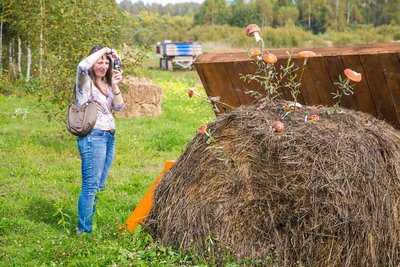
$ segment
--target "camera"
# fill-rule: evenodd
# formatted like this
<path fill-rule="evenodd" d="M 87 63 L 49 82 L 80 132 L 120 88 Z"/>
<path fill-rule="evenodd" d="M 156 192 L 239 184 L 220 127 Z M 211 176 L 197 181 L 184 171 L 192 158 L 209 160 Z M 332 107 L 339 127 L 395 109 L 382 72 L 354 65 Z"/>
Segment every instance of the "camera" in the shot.
<path fill-rule="evenodd" d="M 115 70 L 121 71 L 120 70 L 120 60 L 119 59 L 115 59 L 114 62 L 114 66 L 113 66 Z"/>

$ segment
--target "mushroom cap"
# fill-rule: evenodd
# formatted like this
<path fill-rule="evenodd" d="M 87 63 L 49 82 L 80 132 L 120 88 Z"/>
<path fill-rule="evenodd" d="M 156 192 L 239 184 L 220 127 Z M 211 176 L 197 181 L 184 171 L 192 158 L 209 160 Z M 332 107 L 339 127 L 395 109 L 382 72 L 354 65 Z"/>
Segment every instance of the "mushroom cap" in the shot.
<path fill-rule="evenodd" d="M 197 133 L 199 135 L 201 135 L 205 133 L 207 129 L 207 125 L 205 124 L 203 124 L 198 128 Z"/>
<path fill-rule="evenodd" d="M 248 36 L 252 36 L 254 32 L 260 32 L 260 28 L 255 24 L 249 24 L 246 28 L 246 35 Z"/>
<path fill-rule="evenodd" d="M 194 88 L 189 88 L 188 92 L 188 96 L 191 97 L 193 96 L 194 92 Z"/>
<path fill-rule="evenodd" d="M 360 82 L 362 78 L 362 77 L 361 73 L 356 72 L 350 69 L 345 69 L 344 72 L 345 76 L 350 80 L 354 82 Z"/>
<path fill-rule="evenodd" d="M 285 129 L 284 123 L 280 121 L 275 121 L 272 126 L 272 128 L 275 132 L 280 133 L 284 131 Z"/>
<path fill-rule="evenodd" d="M 315 57 L 316 55 L 316 53 L 312 51 L 300 51 L 298 54 L 299 57 L 304 58 Z"/>
<path fill-rule="evenodd" d="M 260 50 L 252 50 L 250 54 L 252 58 L 256 58 L 262 55 L 262 51 Z"/>
<path fill-rule="evenodd" d="M 275 54 L 271 53 L 268 53 L 263 56 L 263 61 L 266 63 L 272 64 L 276 63 L 278 59 L 277 58 Z"/>

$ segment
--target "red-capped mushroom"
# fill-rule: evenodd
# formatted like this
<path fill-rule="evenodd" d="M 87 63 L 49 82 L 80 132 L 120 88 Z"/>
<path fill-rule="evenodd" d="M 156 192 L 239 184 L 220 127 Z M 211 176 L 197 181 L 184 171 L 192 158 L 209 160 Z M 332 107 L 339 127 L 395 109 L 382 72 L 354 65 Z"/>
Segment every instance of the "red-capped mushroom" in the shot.
<path fill-rule="evenodd" d="M 299 57 L 304 58 L 315 57 L 316 55 L 316 53 L 312 51 L 300 51 L 298 54 Z"/>
<path fill-rule="evenodd" d="M 188 92 L 187 92 L 189 97 L 191 98 L 194 94 L 195 95 L 199 97 L 202 97 L 200 93 L 199 93 L 193 88 L 189 88 Z"/>
<path fill-rule="evenodd" d="M 205 133 L 207 129 L 207 125 L 205 124 L 202 125 L 198 128 L 197 133 L 199 135 L 201 135 Z"/>
<path fill-rule="evenodd" d="M 320 118 L 318 114 L 314 114 L 310 116 L 309 119 L 311 121 L 315 121 L 316 122 L 320 120 Z"/>
<path fill-rule="evenodd" d="M 194 92 L 194 88 L 190 88 L 188 91 L 188 96 L 191 98 L 193 96 Z"/>
<path fill-rule="evenodd" d="M 282 107 L 283 109 L 288 110 L 292 109 L 297 110 L 298 108 L 302 108 L 302 105 L 300 103 L 294 102 L 288 101 L 290 102 L 286 102 Z"/>
<path fill-rule="evenodd" d="M 246 28 L 245 33 L 246 31 L 246 35 L 250 37 L 253 36 L 255 37 L 256 42 L 259 42 L 261 40 L 260 33 L 260 28 L 255 24 L 249 24 Z"/>
<path fill-rule="evenodd" d="M 262 51 L 260 50 L 252 50 L 250 54 L 253 59 L 261 60 L 259 59 L 261 59 Z"/>
<path fill-rule="evenodd" d="M 362 77 L 361 73 L 356 72 L 350 69 L 345 69 L 344 72 L 345 76 L 350 80 L 354 82 L 360 82 L 362 78 Z"/>
<path fill-rule="evenodd" d="M 284 123 L 280 121 L 276 121 L 272 124 L 272 128 L 275 132 L 280 133 L 284 131 L 285 130 Z"/>
<path fill-rule="evenodd" d="M 271 53 L 268 53 L 263 56 L 263 60 L 265 63 L 272 64 L 276 63 L 278 59 L 277 59 L 276 55 Z"/>

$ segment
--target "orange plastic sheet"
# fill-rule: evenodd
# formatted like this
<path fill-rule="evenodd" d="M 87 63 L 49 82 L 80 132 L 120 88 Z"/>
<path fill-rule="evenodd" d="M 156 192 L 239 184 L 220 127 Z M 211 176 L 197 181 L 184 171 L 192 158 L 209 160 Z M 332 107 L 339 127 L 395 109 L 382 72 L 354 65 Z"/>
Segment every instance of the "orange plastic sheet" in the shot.
<path fill-rule="evenodd" d="M 153 196 L 154 190 L 156 186 L 159 182 L 164 174 L 172 167 L 175 162 L 174 160 L 169 160 L 164 163 L 164 168 L 161 173 L 141 200 L 135 209 L 128 218 L 126 222 L 126 225 L 124 230 L 128 230 L 129 232 L 133 232 L 138 225 L 143 223 L 146 219 L 153 205 Z"/>

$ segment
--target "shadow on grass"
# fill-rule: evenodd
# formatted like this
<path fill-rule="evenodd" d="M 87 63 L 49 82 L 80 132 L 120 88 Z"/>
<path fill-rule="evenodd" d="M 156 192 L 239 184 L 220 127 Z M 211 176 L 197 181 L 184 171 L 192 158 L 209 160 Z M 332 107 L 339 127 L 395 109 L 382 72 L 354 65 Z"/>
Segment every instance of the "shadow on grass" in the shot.
<path fill-rule="evenodd" d="M 76 212 L 71 211 L 68 207 L 57 206 L 54 201 L 50 201 L 44 198 L 34 197 L 36 198 L 32 198 L 31 202 L 26 209 L 25 214 L 30 220 L 39 223 L 44 223 L 56 229 L 67 229 L 71 231 L 75 228 L 74 221 L 73 219 L 77 217 Z"/>

